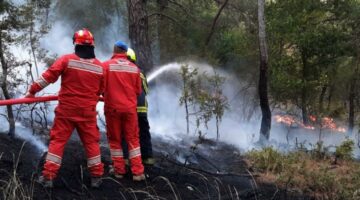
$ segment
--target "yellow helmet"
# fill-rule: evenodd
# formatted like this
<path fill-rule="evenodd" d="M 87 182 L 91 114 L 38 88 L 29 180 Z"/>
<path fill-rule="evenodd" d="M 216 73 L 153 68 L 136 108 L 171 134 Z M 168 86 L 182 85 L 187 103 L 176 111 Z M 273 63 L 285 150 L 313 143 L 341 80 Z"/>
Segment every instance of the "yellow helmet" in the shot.
<path fill-rule="evenodd" d="M 128 48 L 127 53 L 126 52 L 128 59 L 129 59 L 133 62 L 136 62 L 136 56 L 135 52 L 132 48 Z"/>

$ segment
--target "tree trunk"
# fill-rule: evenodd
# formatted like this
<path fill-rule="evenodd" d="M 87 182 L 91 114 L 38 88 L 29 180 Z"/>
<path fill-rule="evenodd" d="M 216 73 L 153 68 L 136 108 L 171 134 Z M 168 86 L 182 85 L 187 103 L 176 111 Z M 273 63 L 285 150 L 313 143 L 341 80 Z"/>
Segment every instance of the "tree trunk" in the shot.
<path fill-rule="evenodd" d="M 185 104 L 186 118 L 187 129 L 186 130 L 186 131 L 188 135 L 190 130 L 189 127 L 189 113 L 187 100 L 185 98 L 184 104 Z"/>
<path fill-rule="evenodd" d="M 188 135 L 190 130 L 189 127 L 189 116 L 188 101 L 188 95 L 185 95 L 188 93 L 185 93 L 184 97 L 184 102 L 186 114 L 186 121 L 187 127 L 186 131 Z M 187 81 L 184 77 L 183 82 L 183 88 L 184 92 L 186 92 L 187 88 L 186 89 Z"/>
<path fill-rule="evenodd" d="M 332 99 L 334 90 L 334 85 L 331 85 L 329 91 L 329 93 L 327 99 L 327 111 L 329 112 L 331 108 L 332 103 Z"/>
<path fill-rule="evenodd" d="M 29 33 L 30 43 L 30 47 L 33 59 L 34 59 L 34 64 L 36 72 L 36 78 L 40 77 L 39 76 L 39 71 L 37 63 L 37 59 L 35 53 L 35 48 L 33 36 L 34 28 L 33 20 L 35 19 L 32 19 L 31 21 L 32 25 L 31 23 Z M 33 76 L 32 73 L 32 71 L 30 71 L 31 76 Z"/>
<path fill-rule="evenodd" d="M 356 91 L 357 79 L 359 68 L 359 61 L 356 61 L 355 71 L 353 75 L 350 83 L 349 100 L 349 110 L 348 129 L 348 136 L 351 136 L 355 125 L 355 107 Z"/>
<path fill-rule="evenodd" d="M 326 85 L 325 84 L 322 88 L 319 98 L 319 114 L 322 114 L 324 109 L 324 100 L 325 96 L 328 86 Z"/>
<path fill-rule="evenodd" d="M 2 41 L 2 34 L 0 29 L 0 62 L 2 66 L 2 70 L 1 85 L 5 99 L 11 99 L 7 88 L 7 84 L 8 66 L 4 56 L 4 47 Z M 15 133 L 15 121 L 13 112 L 11 104 L 7 106 L 7 110 L 9 125 L 9 130 L 8 134 L 10 137 L 14 137 Z"/>
<path fill-rule="evenodd" d="M 8 134 L 10 137 L 14 137 L 15 135 L 15 121 L 13 112 L 12 107 L 11 105 L 7 105 L 7 110 L 9 125 L 9 130 Z M 2 88 L 5 99 L 11 99 L 10 95 L 9 94 L 7 89 L 7 85 L 5 81 L 4 84 L 0 87 Z"/>
<path fill-rule="evenodd" d="M 264 139 L 268 140 L 270 136 L 271 122 L 271 113 L 269 105 L 268 94 L 267 82 L 268 76 L 268 56 L 266 38 L 265 16 L 264 15 L 265 4 L 265 0 L 258 0 L 258 16 L 259 36 L 258 34 L 259 39 L 260 61 L 260 69 L 259 84 L 258 89 L 260 101 L 260 105 L 262 113 L 262 118 L 260 132 L 260 141 L 261 143 Z"/>
<path fill-rule="evenodd" d="M 349 110 L 348 133 L 349 136 L 352 135 L 353 130 L 355 122 L 354 117 L 355 119 L 355 111 L 354 113 L 355 107 L 354 101 L 355 99 L 355 88 L 356 80 L 354 77 L 351 81 L 350 85 L 349 102 Z"/>
<path fill-rule="evenodd" d="M 309 125 L 308 113 L 307 106 L 307 74 L 308 68 L 307 59 L 305 54 L 302 50 L 301 55 L 303 66 L 302 80 L 301 97 L 301 106 L 303 122 L 304 125 Z"/>
<path fill-rule="evenodd" d="M 151 45 L 148 32 L 149 31 L 146 4 L 147 0 L 128 0 L 128 11 L 129 19 L 128 17 L 129 29 L 129 36 L 131 44 L 137 54 L 137 63 L 145 72 L 149 72 L 153 67 L 152 55 L 151 50 Z"/>
<path fill-rule="evenodd" d="M 218 141 L 220 136 L 219 133 L 220 120 L 217 116 L 216 118 L 216 127 L 217 141 Z"/>

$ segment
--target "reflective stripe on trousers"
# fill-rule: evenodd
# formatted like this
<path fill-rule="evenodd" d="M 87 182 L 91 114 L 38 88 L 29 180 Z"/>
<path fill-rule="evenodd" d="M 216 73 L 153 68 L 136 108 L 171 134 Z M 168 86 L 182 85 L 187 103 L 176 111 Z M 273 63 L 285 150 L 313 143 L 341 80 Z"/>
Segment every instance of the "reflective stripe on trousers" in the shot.
<path fill-rule="evenodd" d="M 124 156 L 123 153 L 122 149 L 110 149 L 111 157 L 115 157 L 115 158 L 119 157 L 123 157 Z"/>
<path fill-rule="evenodd" d="M 46 157 L 46 161 L 60 166 L 62 161 L 62 158 L 59 156 L 52 153 L 48 152 Z"/>
<path fill-rule="evenodd" d="M 88 163 L 90 174 L 94 177 L 98 177 L 103 175 L 103 165 L 101 162 L 99 141 L 100 135 L 98 131 L 95 117 L 91 117 L 91 120 L 87 121 L 78 121 L 60 117 L 59 118 L 58 113 L 54 120 L 54 124 L 50 132 L 49 152 L 46 157 L 46 161 L 44 165 L 43 176 L 48 179 L 52 179 L 56 177 L 58 172 L 60 168 L 62 158 L 65 146 L 67 142 L 72 134 L 73 130 L 76 128 L 85 149 L 88 159 Z"/>
<path fill-rule="evenodd" d="M 144 166 L 142 165 L 140 149 L 139 138 L 139 133 L 137 115 L 136 111 L 130 112 L 109 113 L 105 111 L 106 120 L 107 126 L 107 134 L 114 168 L 116 173 L 121 174 L 126 174 L 125 162 L 123 156 L 123 151 L 121 147 L 121 142 L 124 138 L 128 144 L 129 148 L 129 152 L 131 152 L 130 161 L 130 165 L 132 173 L 136 175 L 143 174 L 144 172 Z"/>
<path fill-rule="evenodd" d="M 101 164 L 101 156 L 100 155 L 93 157 L 88 159 L 88 160 L 87 164 L 89 168 L 97 165 Z"/>
<path fill-rule="evenodd" d="M 134 157 L 141 156 L 141 154 L 140 147 L 133 149 L 129 151 L 129 159 L 136 158 Z"/>

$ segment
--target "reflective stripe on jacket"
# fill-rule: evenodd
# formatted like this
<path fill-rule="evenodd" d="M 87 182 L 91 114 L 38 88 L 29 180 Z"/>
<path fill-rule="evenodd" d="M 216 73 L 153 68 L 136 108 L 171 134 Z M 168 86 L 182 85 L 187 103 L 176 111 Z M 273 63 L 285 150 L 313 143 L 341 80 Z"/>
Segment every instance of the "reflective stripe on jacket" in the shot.
<path fill-rule="evenodd" d="M 93 110 L 95 107 L 103 90 L 104 79 L 103 74 L 103 67 L 100 61 L 96 59 L 84 59 L 80 58 L 75 54 L 69 54 L 61 57 L 54 62 L 32 85 L 29 92 L 34 94 L 40 91 L 48 85 L 57 81 L 57 80 L 61 75 L 61 87 L 58 95 L 59 101 L 59 106 L 69 109 L 88 109 Z"/>
<path fill-rule="evenodd" d="M 137 103 L 137 112 L 140 113 L 147 113 L 148 109 L 148 105 L 146 95 L 147 95 L 149 91 L 148 89 L 148 85 L 146 77 L 143 73 L 144 72 L 140 72 L 140 76 L 142 83 L 142 93 L 138 96 Z"/>
<path fill-rule="evenodd" d="M 135 112 L 137 105 L 137 98 L 142 92 L 141 84 L 140 71 L 138 67 L 134 64 L 128 60 L 126 54 L 114 54 L 111 59 L 103 63 L 105 71 L 105 85 L 104 98 L 105 108 L 114 109 L 120 112 Z"/>

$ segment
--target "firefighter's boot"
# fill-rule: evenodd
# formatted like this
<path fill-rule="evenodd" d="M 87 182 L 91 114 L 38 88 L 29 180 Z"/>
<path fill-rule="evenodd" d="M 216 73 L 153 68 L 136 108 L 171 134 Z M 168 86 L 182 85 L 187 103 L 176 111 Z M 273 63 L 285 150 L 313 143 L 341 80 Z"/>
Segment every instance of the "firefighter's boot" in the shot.
<path fill-rule="evenodd" d="M 133 175 L 133 181 L 138 181 L 136 182 L 143 181 L 146 179 L 144 174 L 139 174 L 141 175 Z"/>
<path fill-rule="evenodd" d="M 47 179 L 47 178 L 43 176 L 39 176 L 37 180 L 37 182 L 43 186 L 43 187 L 48 188 L 53 188 L 53 180 Z"/>
<path fill-rule="evenodd" d="M 94 188 L 99 188 L 101 186 L 102 182 L 102 178 L 100 177 L 91 177 L 91 187 Z"/>

